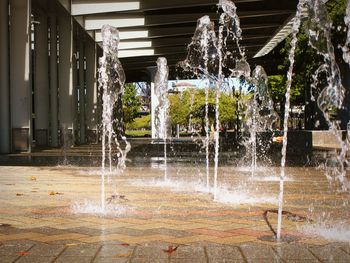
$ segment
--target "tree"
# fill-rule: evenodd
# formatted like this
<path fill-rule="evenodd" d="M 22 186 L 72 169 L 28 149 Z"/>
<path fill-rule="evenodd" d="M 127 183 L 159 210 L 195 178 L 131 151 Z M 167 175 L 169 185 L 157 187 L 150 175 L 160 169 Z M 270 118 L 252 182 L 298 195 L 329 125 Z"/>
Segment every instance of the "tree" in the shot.
<path fill-rule="evenodd" d="M 140 96 L 138 96 L 137 91 L 135 84 L 129 83 L 125 85 L 123 99 L 123 113 L 124 121 L 125 125 L 132 123 L 136 117 L 138 117 L 139 112 L 141 107 Z"/>
<path fill-rule="evenodd" d="M 309 44 L 309 37 L 306 32 L 305 27 L 305 21 L 304 21 L 299 31 L 295 55 L 295 61 L 293 73 L 293 80 L 291 90 L 291 105 L 304 105 L 307 101 L 307 107 L 309 110 L 317 112 L 315 103 L 311 101 L 311 97 L 317 97 L 317 94 L 320 90 L 311 91 L 311 85 L 313 81 L 312 77 L 319 66 L 323 63 L 323 59 Z M 332 21 L 332 41 L 334 46 L 337 59 L 340 63 L 344 63 L 341 58 L 341 51 L 338 47 L 343 45 L 345 41 L 345 31 L 344 18 L 346 7 L 346 0 L 331 0 L 326 3 L 327 10 Z M 269 88 L 273 101 L 281 106 L 278 112 L 281 117 L 281 121 L 283 123 L 286 86 L 286 76 L 269 76 Z M 285 58 L 282 64 L 278 65 L 278 69 L 284 72 L 287 72 L 290 64 L 289 58 L 291 38 L 290 35 L 285 41 L 284 47 L 279 51 Z M 315 112 L 307 114 L 310 115 L 316 114 Z M 322 79 L 322 75 L 318 77 Z"/>
<path fill-rule="evenodd" d="M 170 106 L 169 112 L 170 118 L 172 125 L 179 124 L 186 127 L 189 123 L 190 117 L 193 124 L 201 125 L 202 129 L 201 133 L 204 133 L 205 121 L 205 89 L 189 89 L 181 93 L 173 94 L 169 96 Z M 219 118 L 221 125 L 228 126 L 232 123 L 235 117 L 235 100 L 231 95 L 224 92 L 221 92 L 219 103 Z M 215 122 L 215 90 L 210 89 L 208 99 L 208 116 L 210 125 L 209 126 Z"/>

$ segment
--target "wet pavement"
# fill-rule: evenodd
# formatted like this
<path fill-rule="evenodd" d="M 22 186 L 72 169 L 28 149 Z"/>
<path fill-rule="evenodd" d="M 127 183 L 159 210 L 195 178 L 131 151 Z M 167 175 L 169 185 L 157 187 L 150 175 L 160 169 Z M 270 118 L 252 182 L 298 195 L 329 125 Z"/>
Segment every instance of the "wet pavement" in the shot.
<path fill-rule="evenodd" d="M 48 167 L 0 166 L 0 262 L 222 262 L 350 262 L 350 240 L 345 230 L 350 228 L 349 194 L 336 191 L 337 186 L 330 186 L 322 171 L 314 168 L 288 168 L 286 173 L 284 210 L 291 212 L 295 216 L 284 216 L 282 234 L 284 238 L 281 243 L 273 240 L 272 233 L 264 219 L 264 211 L 277 209 L 279 168 L 261 168 L 252 175 L 248 168 L 236 168 L 228 165 L 219 168 L 219 188 L 217 200 L 213 201 L 213 195 L 207 192 L 204 165 L 171 164 L 168 170 L 168 180 L 163 179 L 164 166 L 159 161 L 145 166 L 130 166 L 123 174 L 106 176 L 106 211 L 101 213 L 101 190 L 100 169 L 96 167 L 62 166 Z M 322 236 L 317 224 L 320 218 L 335 233 Z M 272 227 L 276 229 L 277 215 L 269 212 L 268 219 Z"/>

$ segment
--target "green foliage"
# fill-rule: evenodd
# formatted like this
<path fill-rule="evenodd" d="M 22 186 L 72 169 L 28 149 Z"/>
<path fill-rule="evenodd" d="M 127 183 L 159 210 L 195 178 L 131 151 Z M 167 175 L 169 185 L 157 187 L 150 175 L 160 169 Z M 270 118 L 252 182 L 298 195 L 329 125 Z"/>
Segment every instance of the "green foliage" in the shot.
<path fill-rule="evenodd" d="M 172 125 L 179 124 L 184 126 L 188 125 L 191 114 L 192 116 L 192 123 L 202 123 L 205 117 L 205 90 L 201 89 L 188 89 L 181 94 L 179 93 L 170 95 L 169 97 L 170 105 L 169 114 Z M 219 103 L 219 117 L 221 124 L 233 121 L 235 117 L 235 99 L 230 96 L 231 95 L 225 93 L 221 93 Z M 213 123 L 215 116 L 215 91 L 211 89 L 209 92 L 208 101 L 208 109 L 210 122 Z"/>
<path fill-rule="evenodd" d="M 305 23 L 303 23 L 299 31 L 295 55 L 295 61 L 293 73 L 293 80 L 291 90 L 291 105 L 301 105 L 305 103 L 305 88 L 309 89 L 312 81 L 312 76 L 316 70 L 322 63 L 323 59 L 309 44 L 309 38 L 305 31 Z M 343 44 L 345 38 L 344 25 L 344 18 L 346 7 L 346 0 L 329 0 L 326 5 L 330 18 L 333 22 L 332 37 L 332 41 L 335 48 L 339 52 L 338 46 Z M 285 98 L 284 99 L 286 88 L 286 76 L 269 76 L 269 86 L 270 92 L 275 103 L 279 103 L 284 104 Z M 284 47 L 280 51 L 285 58 L 283 64 L 278 65 L 278 69 L 287 72 L 290 64 L 289 58 L 291 38 L 290 36 L 286 39 Z"/>
<path fill-rule="evenodd" d="M 126 84 L 125 85 L 125 86 L 123 98 L 123 112 L 124 122 L 126 125 L 133 122 L 136 117 L 138 116 L 141 106 L 140 98 L 137 94 L 137 90 L 135 85 L 130 83 Z"/>
<path fill-rule="evenodd" d="M 151 114 L 136 118 L 131 122 L 126 125 L 128 131 L 129 130 L 149 130 L 151 127 Z"/>

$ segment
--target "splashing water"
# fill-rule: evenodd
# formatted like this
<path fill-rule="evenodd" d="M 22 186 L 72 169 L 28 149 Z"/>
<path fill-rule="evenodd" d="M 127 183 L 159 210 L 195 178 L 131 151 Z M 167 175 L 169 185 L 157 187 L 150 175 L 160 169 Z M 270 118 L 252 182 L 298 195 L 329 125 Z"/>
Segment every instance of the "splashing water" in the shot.
<path fill-rule="evenodd" d="M 345 44 L 342 48 L 343 53 L 343 57 L 344 61 L 348 63 L 350 66 L 350 2 L 349 0 L 347 6 L 346 10 L 346 14 L 344 20 L 345 24 L 347 27 L 347 35 Z"/>
<path fill-rule="evenodd" d="M 251 160 L 251 173 L 253 177 L 257 167 L 257 146 L 260 146 L 261 150 L 260 156 L 269 159 L 265 156 L 261 156 L 266 151 L 270 145 L 268 143 L 264 143 L 257 135 L 258 132 L 272 131 L 273 127 L 277 120 L 278 116 L 274 109 L 272 100 L 268 91 L 268 78 L 266 73 L 263 67 L 258 65 L 252 72 L 252 77 L 248 78 L 248 81 L 252 84 L 249 90 L 254 93 L 251 98 L 247 104 L 247 108 L 244 115 L 248 118 L 246 123 L 249 129 L 250 137 L 244 144 L 247 150 Z"/>
<path fill-rule="evenodd" d="M 239 43 L 241 37 L 240 20 L 236 13 L 237 9 L 233 2 L 226 0 L 220 0 L 218 6 L 224 11 L 220 16 L 219 23 L 218 38 L 216 35 L 213 22 L 211 22 L 209 16 L 204 16 L 198 20 L 196 29 L 191 43 L 188 47 L 188 54 L 186 60 L 180 63 L 184 70 L 191 70 L 197 75 L 208 80 L 215 83 L 215 100 L 216 104 L 215 109 L 215 122 L 214 141 L 215 145 L 214 168 L 214 200 L 216 196 L 219 156 L 219 132 L 220 128 L 219 115 L 219 102 L 221 89 L 224 85 L 224 80 L 223 67 L 231 62 L 232 52 L 228 51 L 228 37 L 232 38 L 238 49 L 240 56 L 240 60 L 236 61 L 236 67 L 233 74 L 240 75 L 245 75 L 250 74 L 250 69 L 249 65 L 246 61 L 244 51 L 240 48 Z M 209 129 L 208 106 L 208 95 L 209 91 L 207 87 L 205 91 L 206 98 L 205 115 L 206 124 L 205 128 L 206 132 L 206 137 L 205 142 L 207 166 L 206 165 L 207 175 L 207 186 L 209 189 Z"/>
<path fill-rule="evenodd" d="M 335 57 L 334 47 L 331 41 L 331 34 L 332 22 L 328 13 L 324 2 L 319 0 L 309 0 L 305 3 L 309 14 L 306 26 L 306 31 L 309 36 L 309 44 L 316 50 L 318 54 L 322 55 L 324 62 L 315 72 L 313 76 L 314 82 L 312 85 L 313 89 L 322 88 L 317 100 L 318 107 L 322 112 L 331 132 L 333 133 L 339 144 L 341 151 L 331 162 L 326 163 L 326 176 L 331 181 L 336 181 L 340 182 L 343 191 L 347 191 L 349 186 L 346 177 L 346 168 L 345 164 L 347 163 L 346 155 L 347 149 L 347 142 L 342 139 L 342 132 L 338 121 L 332 118 L 332 114 L 343 108 L 343 104 L 345 97 L 345 90 L 341 82 L 342 80 L 340 70 Z M 320 81 L 319 76 L 323 73 L 326 77 L 326 81 Z M 349 21 L 349 5 L 348 3 L 347 15 L 345 20 L 347 24 Z M 347 61 L 347 55 L 343 58 Z M 328 163 L 333 163 L 330 167 Z"/>
<path fill-rule="evenodd" d="M 167 94 L 168 77 L 169 71 L 166 58 L 160 56 L 157 61 L 157 70 L 154 81 L 155 85 L 155 93 L 157 101 L 155 111 L 155 116 L 156 138 L 164 139 L 164 179 L 167 179 L 167 133 L 168 117 L 169 103 L 168 99 Z"/>
<path fill-rule="evenodd" d="M 216 48 L 216 36 L 214 28 L 214 23 L 210 21 L 209 16 L 204 16 L 197 20 L 197 25 L 192 41 L 188 47 L 188 54 L 186 60 L 184 61 L 185 69 L 189 69 L 194 71 L 201 79 L 206 80 L 212 80 L 213 76 L 209 71 L 213 71 L 212 66 L 215 65 L 216 58 L 213 52 Z M 207 187 L 209 190 L 209 180 L 210 174 L 209 167 L 210 169 L 209 150 L 210 139 L 209 128 L 209 85 L 206 85 L 205 90 L 205 138 L 202 142 L 204 146 L 206 154 L 206 177 Z M 203 58 L 203 61 L 198 59 Z"/>
<path fill-rule="evenodd" d="M 292 82 L 292 77 L 295 59 L 295 55 L 297 40 L 297 35 L 299 31 L 301 23 L 302 13 L 304 2 L 303 0 L 300 0 L 298 4 L 297 9 L 296 15 L 293 22 L 292 33 L 291 49 L 289 55 L 290 66 L 287 75 L 287 87 L 285 97 L 286 97 L 284 117 L 283 130 L 283 137 L 282 156 L 281 163 L 280 184 L 280 188 L 278 200 L 278 212 L 277 235 L 277 241 L 280 241 L 281 237 L 282 218 L 283 204 L 284 187 L 285 173 L 285 169 L 287 149 L 288 122 L 289 117 L 290 99 L 290 93 Z"/>
<path fill-rule="evenodd" d="M 108 181 L 110 180 L 109 177 L 112 172 L 112 147 L 113 139 L 117 149 L 117 155 L 118 161 L 117 172 L 125 168 L 125 162 L 126 156 L 130 148 L 130 144 L 127 142 L 125 137 L 121 136 L 122 140 L 126 143 L 125 151 L 121 149 L 117 136 L 121 134 L 115 134 L 113 126 L 115 125 L 120 129 L 122 124 L 120 115 L 118 120 L 114 120 L 113 113 L 115 106 L 121 105 L 119 100 L 120 100 L 124 90 L 125 74 L 120 61 L 119 62 L 118 55 L 119 33 L 117 29 L 109 25 L 105 25 L 102 27 L 103 49 L 103 55 L 99 60 L 100 67 L 99 68 L 99 87 L 102 93 L 102 99 L 103 103 L 102 112 L 102 163 L 101 186 L 101 206 L 102 212 L 105 208 L 105 179 L 106 173 L 105 169 L 106 155 L 106 149 L 108 152 L 108 160 L 109 166 Z M 106 137 L 107 139 L 107 148 L 106 145 Z"/>

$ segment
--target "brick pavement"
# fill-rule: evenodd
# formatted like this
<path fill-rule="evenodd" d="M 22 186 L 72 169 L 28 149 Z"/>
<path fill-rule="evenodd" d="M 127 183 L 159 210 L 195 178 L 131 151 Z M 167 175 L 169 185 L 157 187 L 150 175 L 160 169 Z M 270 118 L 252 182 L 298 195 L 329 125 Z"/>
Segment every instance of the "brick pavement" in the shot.
<path fill-rule="evenodd" d="M 266 241 L 264 237 L 272 235 L 262 216 L 265 209 L 276 208 L 276 204 L 265 198 L 277 196 L 278 190 L 278 180 L 247 180 L 248 172 L 238 172 L 230 167 L 221 167 L 219 181 L 232 191 L 244 188 L 244 193 L 249 193 L 248 197 L 255 199 L 233 203 L 214 202 L 210 194 L 194 189 L 202 175 L 198 170 L 190 167 L 171 167 L 168 172 L 171 178 L 171 183 L 162 185 L 162 171 L 146 167 L 128 168 L 124 175 L 111 176 L 111 185 L 107 186 L 107 198 L 116 192 L 121 198 L 112 199 L 104 214 L 93 213 L 100 203 L 100 181 L 98 168 L 62 167 L 11 167 L 1 166 L 0 171 L 0 254 L 1 262 L 350 262 L 350 242 L 337 242 L 313 235 L 308 235 L 300 230 L 306 223 L 284 218 L 282 234 L 294 237 L 291 243 Z M 343 222 L 346 226 L 350 225 L 348 210 L 348 194 L 338 193 L 331 188 L 321 172 L 311 168 L 288 168 L 287 173 L 291 180 L 286 182 L 285 209 L 314 220 L 326 213 L 331 216 L 334 222 Z M 267 175 L 272 176 L 277 175 L 278 169 L 259 171 L 255 176 L 260 179 Z M 276 224 L 276 216 L 272 214 L 268 216 L 274 228 Z M 177 181 L 182 183 L 171 190 Z"/>

